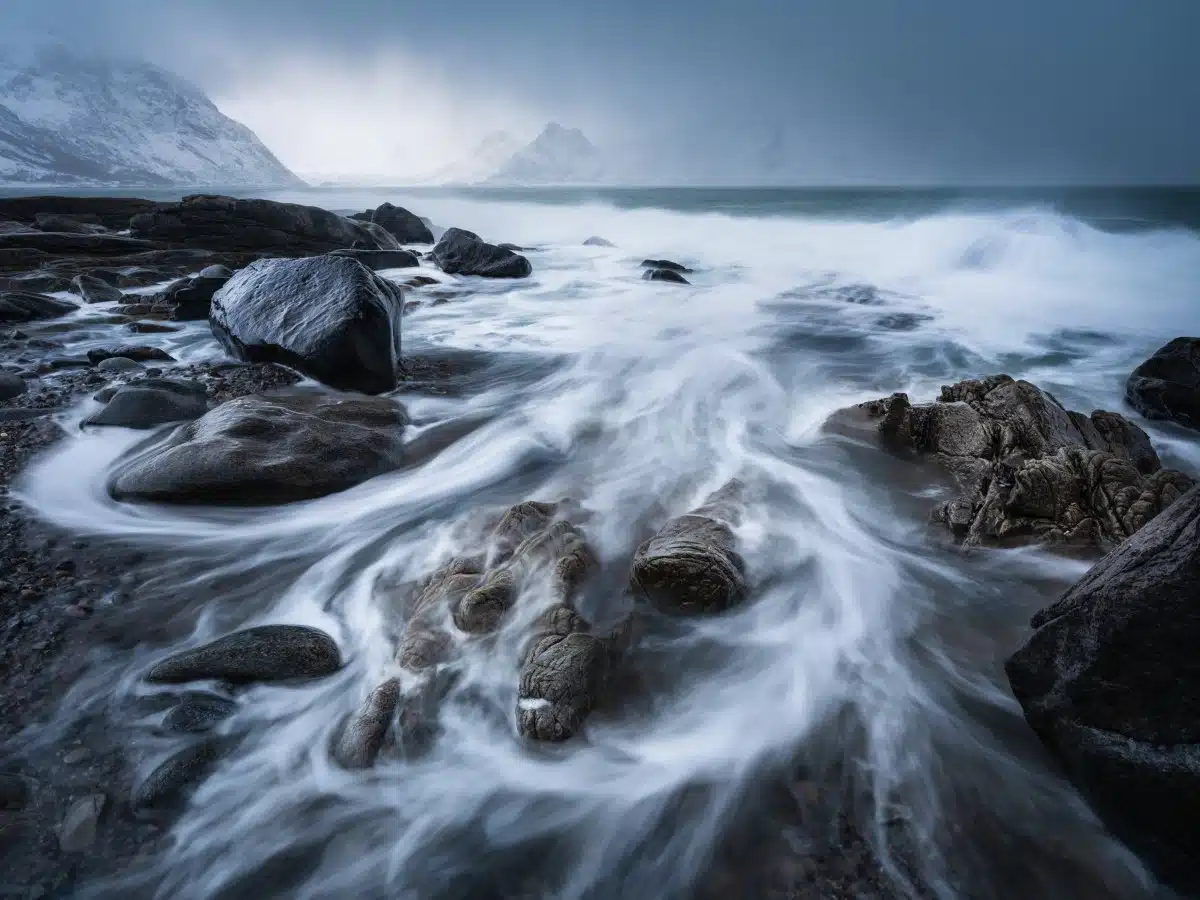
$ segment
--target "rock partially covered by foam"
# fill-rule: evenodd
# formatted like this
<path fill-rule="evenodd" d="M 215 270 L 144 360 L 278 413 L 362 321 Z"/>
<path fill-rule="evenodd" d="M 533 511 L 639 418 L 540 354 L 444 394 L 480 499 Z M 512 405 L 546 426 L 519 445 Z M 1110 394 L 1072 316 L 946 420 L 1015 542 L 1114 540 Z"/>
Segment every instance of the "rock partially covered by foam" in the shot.
<path fill-rule="evenodd" d="M 661 611 L 673 615 L 719 614 L 744 600 L 746 591 L 744 562 L 737 549 L 737 540 L 733 529 L 740 520 L 744 487 L 741 482 L 734 480 L 712 495 L 700 507 L 667 522 L 657 534 L 639 547 L 634 558 L 631 579 L 633 589 Z"/>
<path fill-rule="evenodd" d="M 448 274 L 471 275 L 494 278 L 520 278 L 529 276 L 533 270 L 527 258 L 508 249 L 485 242 L 476 234 L 459 228 L 450 228 L 442 236 L 432 251 L 434 260 L 441 269 Z"/>
<path fill-rule="evenodd" d="M 1118 414 L 1098 410 L 1090 416 L 1067 410 L 1052 397 L 1030 383 L 999 375 L 944 387 L 937 402 L 913 406 L 904 393 L 863 404 L 834 418 L 846 425 L 857 416 L 874 425 L 885 446 L 905 454 L 929 454 L 954 476 L 961 495 L 934 508 L 932 517 L 970 545 L 1041 542 L 1107 546 L 1124 541 L 1190 488 L 1194 480 L 1181 472 L 1163 469 L 1146 433 Z"/>

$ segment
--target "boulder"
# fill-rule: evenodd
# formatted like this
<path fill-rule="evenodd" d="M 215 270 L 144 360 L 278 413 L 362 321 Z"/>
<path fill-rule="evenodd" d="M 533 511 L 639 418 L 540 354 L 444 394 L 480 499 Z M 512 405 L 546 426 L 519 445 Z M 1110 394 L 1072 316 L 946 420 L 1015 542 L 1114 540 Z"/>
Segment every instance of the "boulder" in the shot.
<path fill-rule="evenodd" d="M 260 260 L 237 272 L 213 297 L 210 320 L 214 334 L 232 356 L 247 361 L 284 363 L 332 387 L 373 394 L 396 388 L 401 345 L 402 290 L 397 286 L 377 275 L 353 259 L 327 255 L 299 260 L 277 259 Z"/>
<path fill-rule="evenodd" d="M 1137 531 L 1190 487 L 1193 479 L 1179 472 L 1163 469 L 1144 431 L 1115 413 L 1098 411 L 1089 416 L 1067 410 L 1052 397 L 1030 383 L 999 375 L 944 387 L 937 402 L 913 406 L 905 394 L 869 402 L 834 417 L 847 424 L 857 415 L 875 427 L 885 446 L 904 455 L 928 454 L 953 475 L 961 495 L 934 508 L 932 520 L 947 527 L 968 546 L 984 544 L 1008 545 L 1035 542 L 1105 547 L 1120 542 Z"/>
<path fill-rule="evenodd" d="M 145 677 L 152 683 L 175 684 L 206 680 L 216 680 L 236 685 L 273 682 L 328 676 L 341 669 L 341 657 L 337 644 L 329 635 L 315 628 L 293 625 L 268 625 L 244 629 L 204 645 L 174 654 L 154 665 Z"/>
<path fill-rule="evenodd" d="M 527 259 L 511 251 L 485 242 L 474 233 L 456 228 L 449 228 L 432 250 L 434 260 L 441 269 L 449 274 L 472 275 L 496 278 L 518 278 L 530 276 L 532 269 Z"/>
<path fill-rule="evenodd" d="M 280 256 L 302 256 L 355 246 L 356 242 L 369 249 L 391 249 L 392 241 L 383 244 L 364 224 L 316 207 L 257 199 L 243 199 L 214 195 L 185 196 L 179 203 L 160 205 L 151 211 L 134 216 L 130 221 L 131 234 L 136 238 L 215 251 L 258 251 Z"/>
<path fill-rule="evenodd" d="M 1009 681 L 1029 724 L 1111 826 L 1173 881 L 1190 893 L 1200 887 L 1200 658 L 1195 651 L 1200 644 L 1200 487 L 1193 488 L 1128 540 L 1109 553 L 1055 603 L 1033 617 L 1034 634 L 1005 664 Z"/>
<path fill-rule="evenodd" d="M 363 213 L 356 214 L 352 218 L 380 225 L 401 244 L 434 244 L 434 237 L 427 224 L 419 217 L 407 210 L 385 202 L 374 210 L 369 210 Z"/>
<path fill-rule="evenodd" d="M 107 359 L 120 357 L 138 362 L 147 362 L 154 361 L 171 362 L 175 361 L 173 357 L 160 348 L 142 345 L 128 345 L 109 348 L 99 348 L 87 351 L 87 358 L 94 366 Z"/>
<path fill-rule="evenodd" d="M 102 360 L 96 367 L 99 371 L 109 373 L 121 373 L 142 372 L 146 370 L 142 364 L 130 359 L 124 357 L 116 356 Z"/>
<path fill-rule="evenodd" d="M 89 275 L 78 275 L 71 281 L 71 288 L 73 292 L 81 296 L 84 301 L 89 304 L 111 302 L 121 302 L 123 298 L 122 291 L 102 279 Z"/>
<path fill-rule="evenodd" d="M 17 290 L 19 291 L 0 291 L 0 324 L 15 324 L 59 317 L 77 309 L 74 304 L 38 293 Z"/>
<path fill-rule="evenodd" d="M 406 250 L 370 250 L 347 249 L 334 251 L 329 255 L 342 256 L 357 260 L 372 271 L 397 268 L 410 268 L 419 266 L 420 262 L 416 255 Z"/>
<path fill-rule="evenodd" d="M 658 268 L 648 269 L 643 273 L 643 279 L 649 281 L 666 282 L 680 284 L 690 284 L 690 282 L 680 274 L 674 270 Z"/>
<path fill-rule="evenodd" d="M 672 615 L 717 614 L 736 606 L 744 599 L 746 591 L 744 562 L 737 549 L 737 541 L 733 529 L 740 522 L 743 485 L 735 479 L 713 494 L 700 507 L 667 522 L 657 534 L 639 547 L 635 554 L 631 575 L 631 584 L 635 592 L 646 599 L 659 611 Z"/>
<path fill-rule="evenodd" d="M 408 612 L 408 623 L 399 645 L 397 657 L 399 664 L 410 671 L 419 672 L 445 661 L 452 645 L 452 640 L 446 630 L 451 610 L 456 609 L 463 597 L 478 585 L 483 571 L 480 560 L 469 558 L 456 558 L 434 572 L 418 590 Z"/>
<path fill-rule="evenodd" d="M 374 690 L 366 699 L 359 711 L 343 724 L 333 749 L 334 760 L 344 768 L 352 770 L 371 768 L 384 744 L 396 713 L 401 695 L 400 682 L 395 679 L 388 679 Z"/>
<path fill-rule="evenodd" d="M 210 316 L 212 298 L 229 280 L 232 276 L 224 266 L 212 266 L 205 269 L 201 273 L 176 280 L 154 296 L 151 302 L 152 307 L 175 321 L 203 321 Z M 215 272 L 218 274 L 208 275 L 204 272 Z"/>
<path fill-rule="evenodd" d="M 1200 430 L 1200 337 L 1179 337 L 1166 344 L 1133 371 L 1126 384 L 1126 400 L 1146 418 L 1171 420 L 1187 427 Z"/>
<path fill-rule="evenodd" d="M 0 199 L 0 218 L 32 223 L 40 214 L 66 216 L 78 221 L 93 222 L 114 230 L 128 229 L 131 217 L 156 209 L 161 203 L 139 198 L 116 197 L 52 196 L 18 196 Z"/>
<path fill-rule="evenodd" d="M 110 494 L 119 500 L 183 503 L 248 505 L 277 504 L 309 499 L 341 491 L 399 466 L 403 460 L 401 436 L 407 420 L 402 406 L 381 398 L 332 396 L 310 393 L 267 397 L 249 396 L 227 401 L 193 422 L 184 424 L 150 447 L 133 451 L 119 462 L 109 484 Z"/>
<path fill-rule="evenodd" d="M 646 268 L 664 270 L 679 273 L 692 273 L 693 270 L 673 261 L 666 259 L 646 259 L 642 261 L 641 265 Z"/>
<path fill-rule="evenodd" d="M 583 243 L 584 246 L 591 246 L 609 248 L 615 247 L 616 245 L 602 237 L 597 236 L 593 236 L 586 239 Z"/>
<path fill-rule="evenodd" d="M 15 398 L 26 392 L 27 386 L 23 378 L 13 373 L 4 371 L 0 371 L 0 401 L 7 401 Z"/>
<path fill-rule="evenodd" d="M 155 378 L 147 378 L 118 387 L 104 408 L 83 422 L 87 425 L 124 427 L 138 429 L 148 429 L 167 423 L 198 419 L 207 412 L 206 387 L 200 382 Z"/>
<path fill-rule="evenodd" d="M 71 233 L 78 234 L 100 234 L 105 233 L 107 229 L 94 216 L 78 217 L 52 213 L 38 213 L 35 217 L 35 224 L 38 229 L 45 232 Z M 89 221 L 85 219 L 92 219 L 95 221 Z"/>

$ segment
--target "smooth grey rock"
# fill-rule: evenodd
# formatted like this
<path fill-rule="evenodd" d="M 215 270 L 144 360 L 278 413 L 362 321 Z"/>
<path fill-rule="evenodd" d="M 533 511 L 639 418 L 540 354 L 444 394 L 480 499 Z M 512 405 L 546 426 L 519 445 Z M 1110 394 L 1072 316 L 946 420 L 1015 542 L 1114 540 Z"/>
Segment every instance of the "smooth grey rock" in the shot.
<path fill-rule="evenodd" d="M 98 370 L 106 372 L 118 373 L 139 372 L 144 371 L 144 366 L 126 357 L 115 356 L 102 360 L 97 365 Z"/>
<path fill-rule="evenodd" d="M 352 218 L 377 224 L 386 230 L 401 244 L 433 244 L 434 236 L 424 220 L 407 210 L 386 202 L 375 209 L 354 215 Z"/>
<path fill-rule="evenodd" d="M 402 290 L 352 259 L 328 255 L 300 260 L 274 259 L 258 261 L 236 273 L 213 297 L 210 320 L 214 334 L 232 356 L 251 362 L 276 362 L 286 364 L 332 387 L 369 393 L 385 392 L 397 387 L 401 346 Z"/>
<path fill-rule="evenodd" d="M 77 309 L 73 303 L 30 291 L 0 291 L 0 324 L 16 324 L 60 317 Z"/>
<path fill-rule="evenodd" d="M 526 258 L 506 249 L 484 242 L 478 235 L 462 229 L 450 228 L 442 236 L 432 251 L 434 260 L 443 271 L 449 274 L 472 275 L 495 278 L 519 278 L 529 276 L 533 269 Z"/>
<path fill-rule="evenodd" d="M 389 679 L 376 688 L 365 700 L 360 710 L 343 725 L 333 751 L 333 757 L 338 764 L 347 769 L 366 769 L 373 766 L 386 738 L 395 717 L 401 694 L 399 682 L 395 679 Z"/>
<path fill-rule="evenodd" d="M 96 840 L 99 822 L 107 802 L 107 797 L 103 794 L 93 794 L 74 800 L 69 807 L 59 830 L 59 842 L 61 850 L 65 853 L 76 853 L 83 852 L 91 848 Z"/>
<path fill-rule="evenodd" d="M 165 423 L 198 419 L 207 412 L 206 386 L 198 382 L 155 378 L 148 378 L 117 387 L 112 393 L 105 408 L 85 420 L 84 424 L 99 426 L 110 426 L 140 429 L 152 428 Z M 101 369 L 121 358 L 102 361 Z"/>
<path fill-rule="evenodd" d="M 331 675 L 341 667 L 340 651 L 331 636 L 315 628 L 292 625 L 266 625 L 242 630 L 204 645 L 172 655 L 152 667 L 145 677 L 152 683 L 183 683 L 205 680 L 217 680 L 235 684 L 283 681 Z"/>
<path fill-rule="evenodd" d="M 141 345 L 129 345 L 109 348 L 94 349 L 87 352 L 87 357 L 92 365 L 98 365 L 106 359 L 117 358 L 123 358 L 137 362 L 164 361 L 174 361 L 174 358 L 160 348 Z"/>
<path fill-rule="evenodd" d="M 181 426 L 152 447 L 135 450 L 118 462 L 108 489 L 115 499 L 175 503 L 251 505 L 286 503 L 338 492 L 397 467 L 404 461 L 402 435 L 407 418 L 401 406 L 383 398 L 331 396 L 307 392 L 269 397 L 241 397 L 219 405 L 201 418 Z"/>
<path fill-rule="evenodd" d="M 177 706 L 171 709 L 164 718 L 163 727 L 168 731 L 179 733 L 200 733 L 208 731 L 235 712 L 237 708 L 237 702 L 215 694 L 202 692 L 188 692 Z"/>

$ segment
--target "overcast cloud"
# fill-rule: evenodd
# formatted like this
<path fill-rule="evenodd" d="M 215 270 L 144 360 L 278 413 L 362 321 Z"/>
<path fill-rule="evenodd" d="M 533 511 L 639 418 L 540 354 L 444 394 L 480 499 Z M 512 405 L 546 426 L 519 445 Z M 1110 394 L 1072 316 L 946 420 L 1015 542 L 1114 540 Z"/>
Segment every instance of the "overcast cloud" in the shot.
<path fill-rule="evenodd" d="M 581 127 L 606 153 L 647 178 L 691 177 L 719 181 L 755 180 L 763 156 L 783 155 L 782 176 L 803 182 L 1192 182 L 1200 180 L 1200 58 L 1193 46 L 1200 31 L 1200 0 L 716 0 L 573 3 L 566 0 L 427 0 L 320 0 L 10 0 L 0 5 L 0 33 L 54 37 L 99 52 L 149 58 L 201 84 L 225 112 L 249 124 L 293 169 L 411 175 L 451 162 L 487 133 L 502 128 L 529 138 L 549 119 Z"/>

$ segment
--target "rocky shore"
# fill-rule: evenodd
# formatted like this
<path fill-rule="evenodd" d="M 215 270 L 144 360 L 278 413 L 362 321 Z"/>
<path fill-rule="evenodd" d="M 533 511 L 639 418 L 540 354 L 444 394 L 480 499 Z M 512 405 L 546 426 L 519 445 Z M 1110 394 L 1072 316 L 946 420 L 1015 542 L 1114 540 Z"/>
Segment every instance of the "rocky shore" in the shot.
<path fill-rule="evenodd" d="M 528 279 L 534 268 L 522 251 L 453 226 L 435 238 L 428 222 L 390 203 L 349 217 L 313 207 L 203 195 L 172 203 L 110 198 L 0 198 L 0 722 L 0 896 L 61 897 L 93 879 L 146 866 L 170 840 L 172 818 L 242 737 L 221 728 L 254 686 L 336 679 L 348 664 L 336 637 L 300 622 L 228 628 L 205 643 L 190 642 L 205 596 L 162 596 L 162 572 L 179 563 L 182 549 L 64 533 L 39 522 L 10 494 L 27 465 L 74 429 L 136 429 L 147 437 L 115 461 L 104 488 L 111 503 L 261 509 L 338 494 L 383 474 L 419 465 L 476 425 L 415 434 L 405 392 L 449 390 L 469 366 L 410 355 L 403 337 L 404 314 L 458 278 Z M 1173 884 L 1200 890 L 1194 835 L 1200 832 L 1200 670 L 1192 658 L 1200 607 L 1200 491 L 1192 474 L 1164 467 L 1146 431 L 1120 411 L 1072 412 L 1036 385 L 999 374 L 946 386 L 928 403 L 897 393 L 835 413 L 825 428 L 913 464 L 929 461 L 954 481 L 956 495 L 931 509 L 931 527 L 971 553 L 1030 545 L 1101 559 L 1084 579 L 1035 619 L 1028 641 L 1007 663 L 1012 689 L 1035 733 L 1110 826 Z M 745 510 L 768 501 L 756 484 L 736 478 L 657 519 L 629 559 L 603 563 L 582 497 L 482 506 L 454 556 L 429 560 L 418 582 L 380 586 L 377 598 L 398 622 L 392 656 L 330 736 L 327 756 L 344 773 L 415 761 L 440 739 L 440 707 L 467 662 L 516 646 L 510 674 L 512 732 L 545 752 L 583 738 L 594 712 L 639 702 L 634 654 L 643 635 L 674 621 L 716 618 L 754 603 L 761 584 L 741 545 Z M 848 815 L 841 778 L 785 765 L 765 777 L 767 796 L 731 832 L 697 896 L 890 897 L 903 895 Z M 102 708 L 62 709 L 100 660 L 140 649 L 148 663 L 128 676 L 153 689 L 157 764 L 149 768 Z M 1128 402 L 1142 414 L 1195 429 L 1200 405 L 1200 338 L 1177 338 L 1129 377 Z M 205 320 L 226 361 L 183 364 L 142 337 Z M 70 346 L 72 314 L 82 307 L 103 308 L 114 341 L 77 355 Z M 918 836 L 891 822 L 899 870 L 917 896 L 934 896 L 916 861 Z M 837 836 L 829 845 L 799 850 L 779 837 L 805 818 Z M 666 259 L 645 259 L 644 279 L 685 286 L 692 269 Z M 79 425 L 70 416 L 89 397 L 98 405 Z"/>

